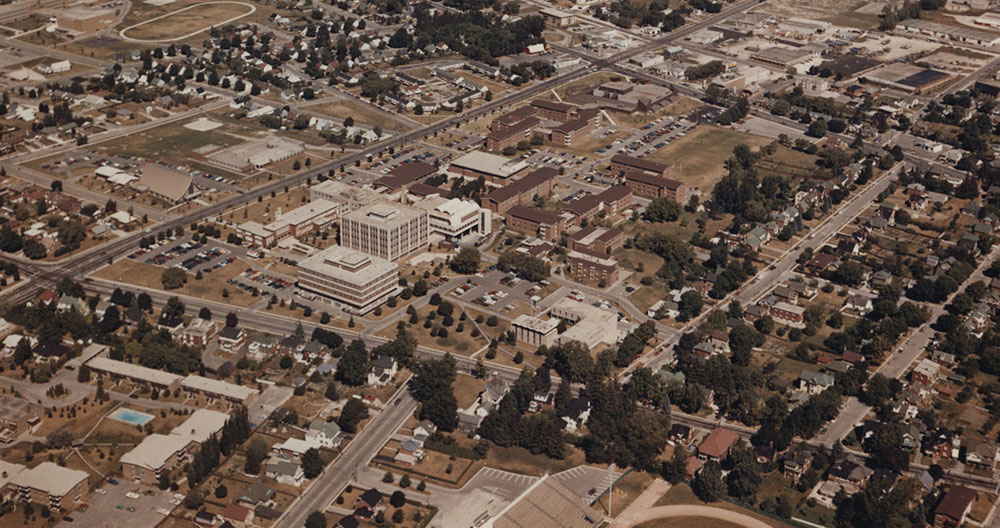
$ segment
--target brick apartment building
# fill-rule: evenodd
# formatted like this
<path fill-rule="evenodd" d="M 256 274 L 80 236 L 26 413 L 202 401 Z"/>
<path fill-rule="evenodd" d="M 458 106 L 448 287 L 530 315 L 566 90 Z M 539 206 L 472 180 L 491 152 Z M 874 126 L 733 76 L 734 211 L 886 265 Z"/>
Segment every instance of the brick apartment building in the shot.
<path fill-rule="evenodd" d="M 567 255 L 567 263 L 573 276 L 579 279 L 593 281 L 604 281 L 607 285 L 615 282 L 618 277 L 618 262 L 605 254 L 585 248 L 581 248 L 577 250 L 571 250 Z"/>
<path fill-rule="evenodd" d="M 531 106 L 535 108 L 538 116 L 547 119 L 564 122 L 570 119 L 572 111 L 574 110 L 575 106 L 548 100 L 540 99 L 536 99 L 532 101 Z"/>
<path fill-rule="evenodd" d="M 552 129 L 550 141 L 557 144 L 568 146 L 572 145 L 586 137 L 600 125 L 601 120 L 599 111 L 595 109 L 587 109 L 579 112 L 576 118 L 568 121 Z"/>
<path fill-rule="evenodd" d="M 481 207 L 488 209 L 495 214 L 503 214 L 516 205 L 523 205 L 533 200 L 535 196 L 540 195 L 544 196 L 551 193 L 558 171 L 550 167 L 542 167 L 532 172 L 520 179 L 506 186 L 495 190 L 481 198 Z"/>
<path fill-rule="evenodd" d="M 532 207 L 518 205 L 509 209 L 505 214 L 507 228 L 522 232 L 530 236 L 537 236 L 545 240 L 552 241 L 556 239 L 560 233 L 564 231 L 566 227 L 564 219 L 560 215 Z"/>
<path fill-rule="evenodd" d="M 518 142 L 526 140 L 540 123 L 540 120 L 536 117 L 530 117 L 513 125 L 491 133 L 485 137 L 485 143 L 488 151 L 501 151 L 508 147 L 516 146 Z"/>
<path fill-rule="evenodd" d="M 491 132 L 497 132 L 511 127 L 533 116 L 537 113 L 537 108 L 529 105 L 521 107 L 505 114 L 492 121 L 490 127 Z"/>
<path fill-rule="evenodd" d="M 612 254 L 616 249 L 622 247 L 624 239 L 624 233 L 621 229 L 613 227 L 608 228 L 593 226 L 589 226 L 568 237 L 569 249 L 576 251 L 582 251 L 584 250 L 599 254 L 608 255 Z"/>

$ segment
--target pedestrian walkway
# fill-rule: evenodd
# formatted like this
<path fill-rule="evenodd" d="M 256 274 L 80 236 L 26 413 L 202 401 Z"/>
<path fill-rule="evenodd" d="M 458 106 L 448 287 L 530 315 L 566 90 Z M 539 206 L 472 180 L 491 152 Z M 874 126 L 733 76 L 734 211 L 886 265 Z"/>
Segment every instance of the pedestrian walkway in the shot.
<path fill-rule="evenodd" d="M 638 523 L 640 517 L 653 508 L 657 501 L 672 487 L 670 483 L 658 478 L 653 482 L 615 519 L 610 528 L 626 528 Z"/>

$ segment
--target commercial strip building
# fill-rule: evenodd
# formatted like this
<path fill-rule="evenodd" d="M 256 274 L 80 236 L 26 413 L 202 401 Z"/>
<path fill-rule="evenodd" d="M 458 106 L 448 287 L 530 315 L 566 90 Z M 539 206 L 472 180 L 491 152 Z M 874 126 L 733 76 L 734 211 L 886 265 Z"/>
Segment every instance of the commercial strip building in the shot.
<path fill-rule="evenodd" d="M 341 204 L 323 199 L 318 199 L 286 213 L 276 212 L 276 219 L 268 224 L 264 225 L 254 221 L 245 222 L 237 226 L 237 233 L 243 240 L 245 245 L 252 247 L 271 247 L 285 238 L 302 236 L 309 233 L 322 231 L 328 228 L 334 221 L 340 217 L 342 211 Z"/>
<path fill-rule="evenodd" d="M 549 167 L 542 167 L 514 182 L 493 191 L 481 198 L 481 206 L 496 214 L 503 214 L 516 205 L 523 205 L 531 201 L 537 196 L 545 196 L 551 193 L 558 173 L 556 169 Z"/>
<path fill-rule="evenodd" d="M 388 298 L 398 293 L 400 289 L 398 282 L 398 266 L 393 262 L 366 254 L 341 246 L 335 246 L 300 261 L 298 269 L 299 273 L 298 288 L 321 295 L 332 301 L 342 309 L 352 314 L 365 314 L 384 303 Z"/>
<path fill-rule="evenodd" d="M 52 462 L 45 461 L 35 467 L 21 470 L 10 479 L 8 485 L 16 489 L 17 502 L 29 502 L 48 506 L 51 509 L 70 508 L 75 504 L 81 501 L 88 490 L 88 474 L 84 471 L 70 469 L 62 467 Z"/>
<path fill-rule="evenodd" d="M 481 208 L 474 203 L 456 198 L 448 199 L 438 196 L 431 196 L 413 204 L 416 208 L 424 210 L 428 213 L 429 238 L 438 237 L 448 241 L 460 240 L 474 234 L 481 236 L 489 235 L 492 231 L 492 212 L 488 209 Z"/>
<path fill-rule="evenodd" d="M 479 151 L 472 151 L 452 161 L 445 171 L 453 176 L 460 176 L 470 180 L 476 180 L 482 177 L 490 185 L 497 187 L 505 186 L 527 174 L 531 167 L 528 163 L 520 159 L 512 159 L 497 155 Z"/>
<path fill-rule="evenodd" d="M 964 26 L 959 24 L 951 25 L 917 18 L 900 21 L 895 28 L 914 33 L 987 47 L 995 46 L 1000 43 L 1000 33 L 996 33 Z"/>
<path fill-rule="evenodd" d="M 380 200 L 343 216 L 340 227 L 341 246 L 390 261 L 396 261 L 426 248 L 428 244 L 429 218 L 426 211 L 407 205 Z"/>
<path fill-rule="evenodd" d="M 509 209 L 505 214 L 505 220 L 508 228 L 517 231 L 549 241 L 555 240 L 566 228 L 566 222 L 563 216 L 540 209 L 521 205 L 517 205 Z"/>

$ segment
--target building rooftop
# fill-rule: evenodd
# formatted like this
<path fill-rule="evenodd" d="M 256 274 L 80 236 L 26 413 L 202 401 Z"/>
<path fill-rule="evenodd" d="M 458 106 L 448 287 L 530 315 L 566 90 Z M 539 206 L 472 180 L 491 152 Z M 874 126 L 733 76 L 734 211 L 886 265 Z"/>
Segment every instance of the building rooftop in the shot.
<path fill-rule="evenodd" d="M 311 271 L 342 280 L 348 283 L 364 285 L 385 274 L 398 270 L 398 265 L 392 262 L 341 246 L 333 246 L 302 260 L 299 264 L 300 269 Z"/>
<path fill-rule="evenodd" d="M 230 417 L 226 414 L 221 412 L 204 409 L 198 409 L 186 420 L 172 430 L 170 434 L 179 436 L 200 444 L 207 440 L 211 435 L 219 432 L 223 427 Z"/>
<path fill-rule="evenodd" d="M 541 224 L 553 225 L 558 223 L 561 218 L 559 215 L 537 208 L 521 205 L 513 207 L 506 212 L 507 216 L 520 218 Z"/>
<path fill-rule="evenodd" d="M 719 458 L 725 455 L 728 451 L 739 438 L 736 432 L 719 427 L 713 430 L 702 442 L 698 448 L 699 454 L 714 458 Z"/>
<path fill-rule="evenodd" d="M 531 331 L 543 334 L 547 334 L 555 330 L 558 326 L 558 320 L 552 319 L 545 320 L 532 316 L 526 314 L 522 314 L 512 320 L 511 325 L 525 328 Z"/>
<path fill-rule="evenodd" d="M 33 468 L 21 471 L 11 478 L 11 484 L 16 486 L 34 489 L 46 492 L 50 495 L 62 497 L 71 491 L 74 486 L 88 479 L 88 474 L 83 471 L 70 469 L 59 466 L 55 463 L 46 461 Z"/>
<path fill-rule="evenodd" d="M 180 435 L 151 434 L 146 437 L 130 451 L 121 456 L 121 463 L 135 465 L 153 471 L 162 467 L 172 456 L 188 447 L 192 441 L 188 438 Z"/>
<path fill-rule="evenodd" d="M 181 386 L 187 389 L 195 390 L 223 396 L 229 398 L 244 400 L 253 396 L 259 392 L 255 389 L 195 375 L 190 375 L 182 380 Z"/>
<path fill-rule="evenodd" d="M 173 170 L 150 163 L 145 163 L 142 168 L 140 183 L 154 193 L 163 196 L 172 201 L 177 201 L 183 198 L 189 191 L 193 184 L 193 178 L 190 173 Z"/>
<path fill-rule="evenodd" d="M 169 386 L 183 378 L 177 375 L 162 371 L 100 356 L 94 358 L 86 363 L 93 369 L 112 374 L 136 379 L 163 386 Z"/>
<path fill-rule="evenodd" d="M 404 225 L 418 217 L 427 215 L 425 211 L 406 205 L 383 200 L 380 200 L 344 215 L 344 220 L 356 222 L 371 226 L 377 226 L 383 229 L 392 229 Z"/>
<path fill-rule="evenodd" d="M 499 178 L 507 178 L 516 173 L 530 166 L 522 159 L 512 159 L 501 156 L 480 151 L 472 151 L 452 161 L 451 166 L 483 173 Z"/>
<path fill-rule="evenodd" d="M 556 177 L 559 173 L 556 169 L 549 167 L 542 167 L 507 185 L 491 192 L 485 196 L 485 199 L 497 202 L 502 202 L 514 196 L 531 190 Z"/>

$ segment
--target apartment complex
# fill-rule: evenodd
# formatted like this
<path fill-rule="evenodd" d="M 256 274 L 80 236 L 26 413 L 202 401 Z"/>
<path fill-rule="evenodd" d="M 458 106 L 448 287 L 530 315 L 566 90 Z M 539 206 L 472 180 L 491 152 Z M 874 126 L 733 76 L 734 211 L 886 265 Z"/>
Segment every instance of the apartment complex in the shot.
<path fill-rule="evenodd" d="M 481 198 L 481 206 L 496 214 L 503 214 L 516 205 L 524 205 L 540 195 L 547 195 L 551 193 L 558 171 L 550 167 L 542 167 L 530 173 L 516 181 L 493 191 Z"/>
<path fill-rule="evenodd" d="M 537 208 L 520 205 L 511 208 L 505 213 L 506 224 L 509 229 L 522 232 L 530 236 L 537 236 L 545 240 L 552 241 L 565 230 L 566 226 L 565 220 L 559 215 Z"/>
<path fill-rule="evenodd" d="M 243 240 L 246 245 L 253 247 L 269 247 L 288 237 L 298 237 L 313 232 L 324 231 L 341 215 L 341 205 L 321 198 L 283 214 L 279 210 L 276 214 L 276 219 L 271 223 L 264 225 L 254 221 L 244 222 L 237 227 L 237 233 Z"/>
<path fill-rule="evenodd" d="M 489 133 L 485 139 L 486 149 L 492 151 L 501 151 L 508 147 L 516 146 L 520 142 L 529 138 L 531 134 L 540 123 L 540 120 L 536 117 L 529 117 L 509 126 Z"/>
<path fill-rule="evenodd" d="M 341 220 L 341 243 L 344 247 L 393 262 L 426 248 L 428 243 L 429 219 L 426 211 L 402 204 L 379 201 L 347 214 Z"/>
<path fill-rule="evenodd" d="M 133 481 L 151 485 L 157 484 L 161 475 L 165 472 L 169 472 L 183 462 L 192 443 L 188 438 L 177 435 L 151 434 L 146 437 L 130 451 L 121 456 L 122 472 L 124 477 Z"/>
<path fill-rule="evenodd" d="M 583 248 L 568 252 L 566 261 L 572 275 L 579 279 L 593 281 L 603 281 L 608 284 L 615 282 L 618 277 L 618 265 L 617 261 L 602 253 Z"/>
<path fill-rule="evenodd" d="M 530 105 L 536 109 L 537 115 L 547 119 L 564 122 L 570 118 L 572 112 L 576 107 L 568 104 L 542 99 L 534 99 Z"/>
<path fill-rule="evenodd" d="M 609 255 L 613 253 L 617 248 L 622 247 L 624 240 L 624 233 L 621 229 L 613 227 L 609 228 L 593 226 L 589 226 L 580 230 L 569 237 L 569 249 L 576 251 L 587 250 L 598 254 Z"/>
<path fill-rule="evenodd" d="M 391 261 L 365 254 L 343 246 L 335 246 L 309 257 L 299 263 L 299 274 L 298 287 L 323 296 L 350 313 L 365 314 L 384 303 L 389 297 L 397 294 L 400 288 L 398 284 L 398 266 Z"/>
<path fill-rule="evenodd" d="M 18 502 L 28 502 L 45 505 L 52 509 L 70 508 L 81 500 L 88 490 L 88 474 L 83 471 L 64 468 L 52 462 L 46 461 L 33 468 L 22 470 L 11 478 L 8 485 L 16 489 Z"/>
<path fill-rule="evenodd" d="M 568 146 L 573 145 L 599 127 L 601 120 L 601 115 L 599 110 L 594 109 L 584 110 L 579 112 L 576 118 L 569 120 L 551 130 L 551 142 Z"/>
<path fill-rule="evenodd" d="M 682 204 L 687 201 L 687 187 L 685 183 L 673 179 L 655 176 L 639 172 L 629 172 L 625 174 L 626 185 L 634 192 L 638 194 L 660 198 L 667 198 Z"/>

